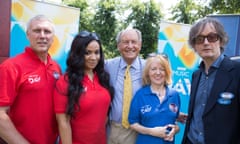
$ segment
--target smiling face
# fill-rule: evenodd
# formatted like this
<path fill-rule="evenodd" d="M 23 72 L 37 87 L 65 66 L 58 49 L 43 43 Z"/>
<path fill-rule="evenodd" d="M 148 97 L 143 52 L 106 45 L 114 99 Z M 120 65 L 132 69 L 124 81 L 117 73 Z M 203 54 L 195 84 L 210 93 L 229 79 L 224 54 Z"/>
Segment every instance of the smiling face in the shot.
<path fill-rule="evenodd" d="M 153 61 L 150 65 L 149 69 L 149 73 L 148 73 L 150 81 L 151 81 L 151 85 L 156 86 L 165 85 L 166 81 L 166 74 L 165 70 L 161 64 L 159 60 L 155 60 L 157 61 Z"/>
<path fill-rule="evenodd" d="M 141 49 L 142 43 L 141 45 L 141 40 L 140 40 L 138 35 L 136 31 L 132 29 L 124 31 L 121 35 L 121 40 L 118 44 L 118 49 L 125 61 L 129 64 L 131 64 L 135 59 L 138 55 Z"/>
<path fill-rule="evenodd" d="M 87 73 L 92 72 L 95 67 L 96 67 L 100 59 L 100 47 L 99 43 L 95 40 L 94 40 L 90 42 L 86 48 L 85 57 L 84 55 L 85 61 L 85 72 Z"/>
<path fill-rule="evenodd" d="M 199 55 L 201 57 L 206 60 L 215 61 L 221 54 L 221 45 L 220 38 L 219 38 L 215 41 L 209 42 L 212 40 L 210 39 L 209 39 L 205 36 L 211 36 L 213 34 L 217 34 L 217 33 L 212 23 L 207 23 L 200 34 L 196 37 L 203 36 L 204 36 L 204 38 L 203 43 L 197 43 L 197 41 L 194 45 L 194 49 Z"/>
<path fill-rule="evenodd" d="M 143 72 L 143 78 L 142 76 L 143 81 L 143 85 L 147 85 L 150 84 L 156 86 L 165 86 L 170 85 L 172 81 L 171 76 L 172 78 L 172 72 L 170 64 L 168 60 L 165 56 L 161 55 L 157 55 L 155 56 L 151 56 L 147 58 L 145 66 Z"/>
<path fill-rule="evenodd" d="M 53 43 L 54 33 L 54 31 L 53 24 L 49 21 L 45 19 L 36 19 L 38 20 L 33 20 L 30 24 L 27 31 L 27 36 L 30 42 L 30 46 L 33 50 L 34 52 L 38 54 L 47 53 L 49 48 L 50 48 L 52 43 Z"/>

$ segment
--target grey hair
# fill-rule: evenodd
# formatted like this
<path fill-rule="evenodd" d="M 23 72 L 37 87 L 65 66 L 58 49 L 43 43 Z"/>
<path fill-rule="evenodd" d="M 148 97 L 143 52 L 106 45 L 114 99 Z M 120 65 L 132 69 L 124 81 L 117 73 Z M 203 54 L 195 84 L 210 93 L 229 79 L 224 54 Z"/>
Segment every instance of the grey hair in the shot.
<path fill-rule="evenodd" d="M 37 15 L 35 16 L 29 20 L 27 24 L 26 30 L 27 32 L 30 28 L 31 24 L 33 21 L 44 20 L 50 22 L 52 26 L 53 30 L 53 33 L 55 31 L 55 27 L 53 21 L 46 16 L 44 15 Z"/>
<path fill-rule="evenodd" d="M 141 31 L 135 28 L 131 29 L 127 28 L 128 29 L 124 29 L 119 32 L 116 37 L 117 44 L 119 44 L 121 42 L 121 38 L 122 34 L 129 30 L 134 30 L 137 34 L 140 42 L 141 40 L 142 42 L 142 35 Z"/>

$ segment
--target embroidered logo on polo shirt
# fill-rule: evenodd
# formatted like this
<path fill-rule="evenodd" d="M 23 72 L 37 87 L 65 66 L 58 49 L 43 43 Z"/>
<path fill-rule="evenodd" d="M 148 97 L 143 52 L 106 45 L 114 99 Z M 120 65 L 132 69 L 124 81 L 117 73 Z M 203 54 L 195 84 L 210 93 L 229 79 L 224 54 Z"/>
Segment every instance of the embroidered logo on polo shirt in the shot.
<path fill-rule="evenodd" d="M 144 105 L 146 106 L 142 106 L 141 109 L 141 113 L 143 114 L 147 112 L 150 112 L 152 108 L 152 106 L 148 105 Z"/>
<path fill-rule="evenodd" d="M 53 72 L 53 76 L 55 79 L 59 79 L 60 75 L 57 71 L 55 71 Z"/>
<path fill-rule="evenodd" d="M 169 108 L 172 112 L 177 113 L 178 111 L 178 106 L 176 104 L 172 103 L 170 103 L 169 106 Z"/>
<path fill-rule="evenodd" d="M 41 78 L 39 75 L 29 75 L 28 77 L 28 81 L 31 85 L 32 84 L 36 82 L 40 82 Z"/>

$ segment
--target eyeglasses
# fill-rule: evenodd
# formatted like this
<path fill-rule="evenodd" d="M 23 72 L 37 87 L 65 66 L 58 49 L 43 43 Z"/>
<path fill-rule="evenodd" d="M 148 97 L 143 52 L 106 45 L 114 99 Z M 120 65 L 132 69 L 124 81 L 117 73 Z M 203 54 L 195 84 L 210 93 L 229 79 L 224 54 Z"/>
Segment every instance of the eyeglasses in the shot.
<path fill-rule="evenodd" d="M 208 42 L 213 42 L 211 43 L 218 41 L 220 37 L 218 34 L 215 33 L 211 33 L 205 36 L 203 35 L 199 35 L 193 39 L 195 44 L 203 44 L 205 40 L 205 38 L 207 38 Z"/>
<path fill-rule="evenodd" d="M 85 30 L 83 31 L 81 31 L 78 35 L 81 37 L 89 37 L 89 36 L 94 38 L 95 40 L 99 40 L 99 39 L 98 35 L 94 32 L 90 32 Z"/>
<path fill-rule="evenodd" d="M 161 56 L 167 60 L 168 60 L 168 55 L 164 53 L 149 53 L 147 57 L 147 58 L 152 57 Z"/>

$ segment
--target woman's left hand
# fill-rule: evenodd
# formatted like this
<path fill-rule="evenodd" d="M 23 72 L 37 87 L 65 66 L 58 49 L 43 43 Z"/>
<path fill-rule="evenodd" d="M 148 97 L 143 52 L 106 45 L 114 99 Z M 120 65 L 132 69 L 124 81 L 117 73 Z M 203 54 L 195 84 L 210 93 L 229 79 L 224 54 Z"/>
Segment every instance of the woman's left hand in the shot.
<path fill-rule="evenodd" d="M 167 131 L 166 129 L 167 133 L 166 137 L 164 137 L 164 140 L 169 141 L 173 141 L 174 139 L 175 134 L 179 132 L 179 127 L 176 123 L 176 125 L 171 124 L 167 125 Z"/>

